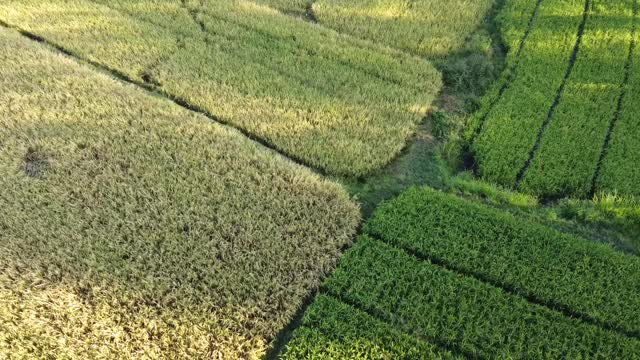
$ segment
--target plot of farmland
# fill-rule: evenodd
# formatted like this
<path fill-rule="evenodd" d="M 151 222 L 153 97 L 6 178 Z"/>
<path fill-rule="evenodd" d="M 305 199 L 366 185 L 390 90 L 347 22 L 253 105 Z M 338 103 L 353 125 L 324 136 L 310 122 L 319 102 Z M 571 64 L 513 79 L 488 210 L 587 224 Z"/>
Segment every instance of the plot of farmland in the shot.
<path fill-rule="evenodd" d="M 105 66 L 139 82 L 145 82 L 178 99 L 244 131 L 296 159 L 335 175 L 362 176 L 385 165 L 398 154 L 425 115 L 441 85 L 440 75 L 428 62 L 399 52 L 364 43 L 245 0 L 218 1 L 140 0 L 133 1 L 79 0 L 10 0 L 0 3 L 0 20 L 41 37 L 74 54 Z"/>
<path fill-rule="evenodd" d="M 440 58 L 462 48 L 465 40 L 478 26 L 494 2 L 490 0 L 456 0 L 452 1 L 430 0 L 407 1 L 402 0 L 256 0 L 257 3 L 263 3 L 288 13 L 302 14 L 323 25 L 344 33 L 429 58 Z"/>
<path fill-rule="evenodd" d="M 501 20 L 505 41 L 510 47 L 508 70 L 492 92 L 486 97 L 483 108 L 476 117 L 472 149 L 481 176 L 488 180 L 517 188 L 536 195 L 555 198 L 567 196 L 585 197 L 601 190 L 638 195 L 638 188 L 629 185 L 640 183 L 640 178 L 628 160 L 621 158 L 623 150 L 633 157 L 637 152 L 627 139 L 637 139 L 630 116 L 637 108 L 637 102 L 632 101 L 636 90 L 634 69 L 639 58 L 635 45 L 638 39 L 638 3 L 634 0 L 617 1 L 587 0 L 583 1 L 563 0 L 543 0 L 536 3 L 529 1 L 508 1 Z M 531 15 L 528 23 L 522 15 L 528 11 Z"/>
<path fill-rule="evenodd" d="M 640 334 L 637 320 L 640 315 L 640 298 L 637 292 L 640 279 L 640 258 L 619 253 L 609 247 L 558 232 L 499 211 L 429 189 L 414 188 L 380 207 L 365 227 L 365 233 L 343 257 L 339 266 L 325 284 L 323 292 L 311 306 L 284 354 L 284 359 L 351 359 L 350 351 L 361 348 L 359 359 L 421 359 L 461 357 L 466 358 L 516 358 L 539 359 L 589 358 L 618 359 L 636 358 L 640 351 Z M 401 334 L 386 340 L 379 332 Z M 371 348 L 380 350 L 376 352 L 366 352 Z"/>
<path fill-rule="evenodd" d="M 279 329 L 285 325 L 308 292 L 317 286 L 323 275 L 333 267 L 342 247 L 351 240 L 360 215 L 340 186 L 330 183 L 232 131 L 157 97 L 152 97 L 83 66 L 11 31 L 1 29 L 0 34 L 0 148 L 0 358 L 222 358 L 259 358 Z"/>

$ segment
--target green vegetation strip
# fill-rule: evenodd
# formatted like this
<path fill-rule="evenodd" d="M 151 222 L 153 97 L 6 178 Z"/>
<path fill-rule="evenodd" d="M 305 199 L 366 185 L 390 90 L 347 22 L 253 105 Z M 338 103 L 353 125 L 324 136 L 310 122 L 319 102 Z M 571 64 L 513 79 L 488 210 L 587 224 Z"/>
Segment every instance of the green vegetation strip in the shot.
<path fill-rule="evenodd" d="M 429 62 L 386 48 L 381 48 L 244 0 L 219 1 L 139 0 L 130 1 L 82 0 L 9 0 L 0 3 L 0 20 L 41 37 L 84 59 L 98 63 L 123 74 L 134 82 L 152 84 L 164 93 L 248 133 L 293 158 L 331 174 L 359 177 L 385 165 L 398 154 L 425 115 L 441 84 L 441 76 Z"/>
<path fill-rule="evenodd" d="M 571 196 L 586 197 L 591 191 L 592 181 L 611 120 L 616 114 L 616 108 L 621 92 L 624 88 L 625 70 L 629 56 L 631 38 L 635 20 L 633 12 L 635 0 L 617 1 L 593 0 L 591 14 L 583 35 L 577 60 L 570 76 L 567 80 L 561 100 L 542 138 L 539 149 L 535 155 L 520 186 L 526 193 L 555 197 Z"/>
<path fill-rule="evenodd" d="M 508 88 L 485 119 L 481 135 L 476 138 L 471 148 L 478 167 L 479 174 L 487 180 L 511 186 L 515 183 L 519 172 L 526 161 L 537 139 L 536 137 L 557 98 L 558 91 L 562 86 L 572 52 L 575 47 L 580 26 L 583 22 L 586 1 L 564 0 L 544 0 L 541 4 L 523 50 L 519 59 L 518 72 Z M 515 28 L 521 28 L 524 20 L 517 20 Z"/>
<path fill-rule="evenodd" d="M 254 2 L 271 6 L 286 13 L 305 14 L 324 26 L 367 40 L 382 44 L 428 58 L 442 58 L 463 48 L 465 41 L 479 26 L 495 0 L 479 0 L 475 1 L 461 0 L 442 1 L 438 0 L 315 0 L 254 0 Z"/>
<path fill-rule="evenodd" d="M 399 331 L 392 326 L 327 295 L 320 294 L 306 312 L 301 327 L 296 330 L 285 351 L 280 358 L 293 360 L 310 359 L 325 359 L 329 360 L 340 359 L 350 360 L 399 359 L 411 360 L 422 359 L 462 359 L 431 344 Z"/>
<path fill-rule="evenodd" d="M 505 3 L 496 18 L 497 25 L 500 30 L 504 45 L 508 50 L 506 56 L 506 61 L 507 65 L 501 76 L 482 98 L 479 109 L 470 120 L 467 129 L 467 136 L 469 143 L 473 143 L 476 138 L 482 131 L 483 126 L 490 113 L 510 86 L 518 72 L 521 56 L 538 13 L 542 0 L 538 0 L 534 2 L 527 0 L 512 0 Z"/>
<path fill-rule="evenodd" d="M 0 209 L 0 358 L 206 358 L 255 359 L 264 353 L 275 333 L 287 323 L 305 297 L 334 266 L 341 248 L 351 240 L 359 219 L 358 209 L 338 185 L 328 182 L 229 129 L 159 98 L 100 74 L 11 31 L 0 28 Z"/>
<path fill-rule="evenodd" d="M 428 262 L 419 260 L 403 251 L 365 236 L 360 238 L 356 244 L 341 260 L 340 265 L 326 283 L 328 291 L 369 312 L 380 314 L 381 318 L 406 332 L 431 339 L 436 343 L 459 349 L 461 354 L 475 358 L 518 358 L 539 359 L 562 358 L 583 358 L 620 359 L 635 358 L 640 351 L 640 341 L 565 316 L 560 313 L 532 303 L 476 279 L 459 274 Z"/>
<path fill-rule="evenodd" d="M 640 336 L 640 261 L 638 257 L 622 254 L 604 245 L 594 243 L 532 223 L 520 220 L 509 214 L 429 189 L 412 188 L 396 199 L 380 206 L 366 226 L 367 232 L 388 242 L 409 250 L 422 256 L 446 263 L 453 269 L 479 277 L 524 297 L 600 325 L 611 328 L 635 337 Z"/>
<path fill-rule="evenodd" d="M 600 175 L 596 180 L 596 190 L 629 194 L 640 197 L 640 154 L 640 123 L 638 119 L 640 112 L 640 46 L 640 30 L 636 29 L 634 36 L 634 46 L 629 67 L 629 80 L 624 89 L 625 93 L 621 103 L 620 113 L 611 133 L 611 140 L 606 151 Z M 636 26 L 638 26 L 638 2 L 635 6 Z"/>

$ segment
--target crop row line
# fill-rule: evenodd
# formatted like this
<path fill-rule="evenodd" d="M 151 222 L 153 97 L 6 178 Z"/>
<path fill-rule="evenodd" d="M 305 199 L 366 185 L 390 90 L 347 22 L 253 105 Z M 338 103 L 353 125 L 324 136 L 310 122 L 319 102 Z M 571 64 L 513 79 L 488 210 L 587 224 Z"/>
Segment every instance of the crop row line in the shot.
<path fill-rule="evenodd" d="M 521 291 L 511 286 L 494 280 L 489 277 L 477 272 L 466 270 L 440 258 L 430 255 L 426 255 L 414 250 L 393 243 L 374 234 L 367 233 L 367 236 L 401 250 L 422 262 L 427 262 L 440 267 L 444 269 L 467 277 L 474 278 L 491 286 L 502 289 L 505 292 L 523 299 L 532 304 L 544 307 L 557 312 L 568 318 L 578 319 L 583 322 L 600 328 L 606 330 L 613 331 L 629 338 L 636 339 L 640 339 L 640 334 L 636 332 L 631 332 L 613 324 L 601 321 L 583 313 L 575 311 L 564 305 L 541 299 L 532 294 Z"/>
<path fill-rule="evenodd" d="M 481 133 L 487 118 L 493 109 L 502 98 L 505 92 L 506 92 L 517 75 L 521 57 L 523 51 L 530 34 L 541 4 L 543 0 L 537 0 L 536 4 L 527 24 L 527 28 L 519 43 L 518 49 L 515 56 L 514 62 L 508 70 L 505 79 L 496 96 L 489 104 L 486 113 L 485 111 L 478 121 L 477 127 L 471 136 L 469 142 L 470 146 Z"/>
<path fill-rule="evenodd" d="M 620 86 L 620 95 L 618 99 L 615 112 L 610 122 L 607 132 L 592 180 L 591 189 L 589 195 L 590 199 L 594 196 L 597 190 L 597 181 L 600 176 L 605 157 L 606 157 L 613 132 L 615 128 L 621 113 L 624 100 L 627 94 L 627 87 L 630 79 L 632 64 L 633 66 L 633 55 L 636 46 L 635 37 L 637 29 L 637 23 L 639 7 L 638 0 L 634 0 L 634 4 L 633 13 L 634 21 L 631 33 L 631 41 L 630 43 L 628 57 L 626 61 L 623 80 Z"/>
<path fill-rule="evenodd" d="M 312 165 L 294 155 L 283 152 L 267 141 L 254 135 L 249 132 L 222 119 L 211 113 L 205 109 L 186 100 L 178 96 L 171 94 L 152 84 L 138 81 L 118 70 L 101 64 L 97 62 L 78 55 L 62 46 L 52 42 L 38 35 L 0 20 L 0 26 L 17 31 L 23 36 L 31 40 L 45 45 L 50 49 L 87 65 L 100 72 L 105 73 L 122 82 L 135 86 L 144 91 L 152 95 L 159 96 L 187 110 L 204 116 L 210 120 L 226 127 L 234 129 L 249 139 L 261 145 L 295 164 L 308 168 L 321 175 L 327 176 L 327 172 L 320 168 Z"/>
<path fill-rule="evenodd" d="M 554 114 L 556 109 L 560 103 L 567 81 L 571 74 L 580 50 L 582 39 L 587 22 L 588 21 L 591 7 L 591 0 L 585 0 L 585 7 L 582 20 L 578 28 L 576 42 L 569 58 L 569 63 L 564 77 L 557 91 L 555 98 L 539 131 L 534 144 L 528 155 L 528 157 L 523 166 L 519 171 L 516 177 L 515 189 L 519 187 L 538 149 L 539 149 L 542 138 Z"/>
<path fill-rule="evenodd" d="M 347 298 L 341 293 L 337 291 L 334 291 L 323 286 L 320 290 L 319 293 L 333 298 L 339 301 L 365 313 L 371 317 L 390 325 L 397 330 L 403 333 L 417 338 L 424 341 L 434 344 L 440 348 L 455 354 L 461 355 L 470 360 L 477 360 L 481 359 L 477 354 L 466 351 L 457 346 L 445 342 L 437 338 L 428 336 L 423 334 L 400 327 L 398 324 L 392 322 L 386 314 L 382 311 L 375 309 L 369 307 L 356 300 Z"/>

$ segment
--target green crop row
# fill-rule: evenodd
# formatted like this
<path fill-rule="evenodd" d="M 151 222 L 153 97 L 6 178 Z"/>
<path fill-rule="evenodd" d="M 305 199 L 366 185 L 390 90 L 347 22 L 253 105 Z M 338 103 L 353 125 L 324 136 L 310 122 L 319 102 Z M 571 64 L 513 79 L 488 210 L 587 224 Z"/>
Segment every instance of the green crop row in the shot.
<path fill-rule="evenodd" d="M 304 359 L 351 360 L 372 360 L 377 359 L 384 360 L 455 359 L 461 358 L 431 344 L 399 331 L 392 326 L 329 296 L 322 295 L 317 296 L 314 302 L 306 311 L 301 326 L 295 331 L 284 352 L 280 359 L 300 360 Z"/>
<path fill-rule="evenodd" d="M 324 275 L 334 267 L 343 246 L 350 242 L 359 221 L 359 211 L 343 189 L 246 138 L 238 132 L 221 126 L 158 97 L 151 96 L 86 67 L 12 31 L 0 28 L 0 285 L 0 359 L 199 358 L 257 359 L 263 353 L 276 333 L 289 321 L 306 295 L 319 284 Z"/>
<path fill-rule="evenodd" d="M 406 1 L 402 0 L 306 0 L 254 0 L 255 2 L 268 5 L 287 13 L 303 13 L 307 11 L 322 25 L 363 39 L 372 41 L 428 58 L 441 58 L 462 48 L 467 37 L 476 30 L 494 2 L 493 0 L 480 0 L 476 1 L 460 0 L 447 1 L 429 0 Z"/>
<path fill-rule="evenodd" d="M 518 219 L 512 215 L 433 190 L 413 188 L 392 201 L 385 203 L 379 207 L 366 227 L 366 231 L 386 241 L 424 256 L 442 261 L 460 271 L 470 273 L 511 290 L 525 297 L 530 297 L 601 324 L 633 334 L 640 334 L 640 259 L 614 250 L 606 245 L 598 244 L 539 225 Z"/>
<path fill-rule="evenodd" d="M 219 1 L 139 0 L 132 1 L 80 0 L 7 0 L 0 3 L 0 20 L 37 35 L 79 56 L 123 73 L 135 81 L 153 84 L 166 94 L 180 99 L 246 131 L 292 157 L 335 175 L 362 176 L 386 164 L 399 153 L 425 114 L 441 85 L 441 76 L 429 62 L 386 48 L 381 48 L 244 0 Z"/>
<path fill-rule="evenodd" d="M 631 41 L 631 36 L 635 20 L 633 14 L 635 0 L 617 1 L 593 0 L 590 17 L 585 28 L 578 57 L 571 74 L 567 81 L 559 104 L 544 133 L 539 147 L 524 177 L 520 188 L 528 193 L 556 197 L 570 195 L 585 198 L 591 192 L 593 175 L 596 170 L 609 126 L 615 115 L 625 73 Z"/>
<path fill-rule="evenodd" d="M 640 197 L 640 123 L 638 119 L 640 112 L 640 20 L 636 10 L 636 17 L 635 46 L 629 70 L 629 80 L 625 90 L 621 111 L 613 129 L 611 139 L 602 167 L 600 177 L 597 181 L 597 190 L 615 192 L 634 195 Z"/>
<path fill-rule="evenodd" d="M 573 359 L 636 359 L 640 353 L 640 341 L 585 323 L 539 305 L 533 304 L 520 297 L 505 292 L 501 289 L 421 260 L 382 242 L 365 237 L 360 238 L 354 247 L 345 254 L 338 268 L 325 284 L 330 294 L 335 294 L 401 329 L 405 332 L 427 338 L 454 349 L 462 354 L 480 358 Z"/>
<path fill-rule="evenodd" d="M 496 22 L 500 31 L 503 42 L 507 50 L 506 57 L 506 67 L 499 79 L 488 90 L 481 100 L 479 109 L 469 121 L 466 136 L 471 143 L 480 131 L 486 118 L 509 85 L 518 71 L 520 53 L 527 41 L 530 29 L 537 16 L 538 2 L 527 0 L 511 0 L 505 2 L 496 18 Z"/>
<path fill-rule="evenodd" d="M 570 57 L 577 41 L 578 30 L 582 22 L 585 8 L 585 1 L 568 0 L 542 0 L 522 52 L 518 60 L 518 70 L 509 86 L 485 118 L 482 132 L 475 140 L 472 146 L 472 151 L 478 165 L 478 171 L 481 176 L 490 181 L 510 185 L 514 184 L 534 145 L 539 131 L 547 116 L 565 76 Z M 518 29 L 523 24 L 523 20 L 518 20 Z"/>

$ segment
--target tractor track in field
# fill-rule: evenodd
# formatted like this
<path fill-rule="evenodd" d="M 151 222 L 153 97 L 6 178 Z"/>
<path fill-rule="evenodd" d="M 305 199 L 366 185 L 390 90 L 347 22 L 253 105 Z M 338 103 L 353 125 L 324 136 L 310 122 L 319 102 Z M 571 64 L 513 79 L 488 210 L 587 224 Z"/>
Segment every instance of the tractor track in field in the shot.
<path fill-rule="evenodd" d="M 401 250 L 422 262 L 430 263 L 444 269 L 467 277 L 472 278 L 494 287 L 501 289 L 507 293 L 522 299 L 531 304 L 543 307 L 561 314 L 567 318 L 577 319 L 582 322 L 602 329 L 614 332 L 620 335 L 631 339 L 640 340 L 640 333 L 626 330 L 616 325 L 596 319 L 591 316 L 571 309 L 565 305 L 548 301 L 519 290 L 512 286 L 494 280 L 480 273 L 463 269 L 449 262 L 437 257 L 421 254 L 421 253 L 393 243 L 376 235 L 366 234 L 369 238 L 374 239 Z"/>
<path fill-rule="evenodd" d="M 208 44 L 208 32 L 205 25 L 203 21 L 198 18 L 199 11 L 190 7 L 187 2 L 189 0 L 181 0 L 180 4 L 183 9 L 187 12 L 194 23 L 202 34 L 205 42 Z"/>
<path fill-rule="evenodd" d="M 589 194 L 589 198 L 593 198 L 597 190 L 597 181 L 601 173 L 603 164 L 606 157 L 612 136 L 614 130 L 621 114 L 624 101 L 628 91 L 628 85 L 631 73 L 631 69 L 633 65 L 633 56 L 636 46 L 635 36 L 636 36 L 637 29 L 639 5 L 638 0 L 635 0 L 633 11 L 634 22 L 631 32 L 631 39 L 629 49 L 628 57 L 626 61 L 623 80 L 620 86 L 620 94 L 617 101 L 616 110 L 610 122 L 596 167 L 591 182 L 591 188 Z"/>
<path fill-rule="evenodd" d="M 528 155 L 527 159 L 517 174 L 514 188 L 518 189 L 524 178 L 540 146 L 542 138 L 555 113 L 555 111 L 560 103 L 567 82 L 572 73 L 573 69 L 578 57 L 582 41 L 582 39 L 591 10 L 592 0 L 585 0 L 585 8 L 583 14 L 583 18 L 578 28 L 576 42 L 569 58 L 569 61 L 565 75 L 557 91 L 552 104 L 537 135 L 536 140 Z"/>
<path fill-rule="evenodd" d="M 27 38 L 44 45 L 51 50 L 86 65 L 99 72 L 108 75 L 117 80 L 128 85 L 134 86 L 150 95 L 163 98 L 182 108 L 205 117 L 213 122 L 223 126 L 237 131 L 245 137 L 250 140 L 257 143 L 283 158 L 299 166 L 307 168 L 324 177 L 330 176 L 324 169 L 313 165 L 295 155 L 289 154 L 279 149 L 268 141 L 249 132 L 213 114 L 207 110 L 197 105 L 193 104 L 182 98 L 174 95 L 152 84 L 134 79 L 125 73 L 84 57 L 37 34 L 25 30 L 0 20 L 0 26 L 16 31 Z"/>
<path fill-rule="evenodd" d="M 534 23 L 543 0 L 538 0 L 531 15 L 528 22 L 527 28 L 519 43 L 518 49 L 516 53 L 514 63 L 509 68 L 503 84 L 500 88 L 496 97 L 496 98 L 491 101 L 486 112 L 482 115 L 478 121 L 478 124 L 469 141 L 469 144 L 473 144 L 476 138 L 481 134 L 486 120 L 489 115 L 502 98 L 517 76 L 522 53 L 529 37 Z"/>

